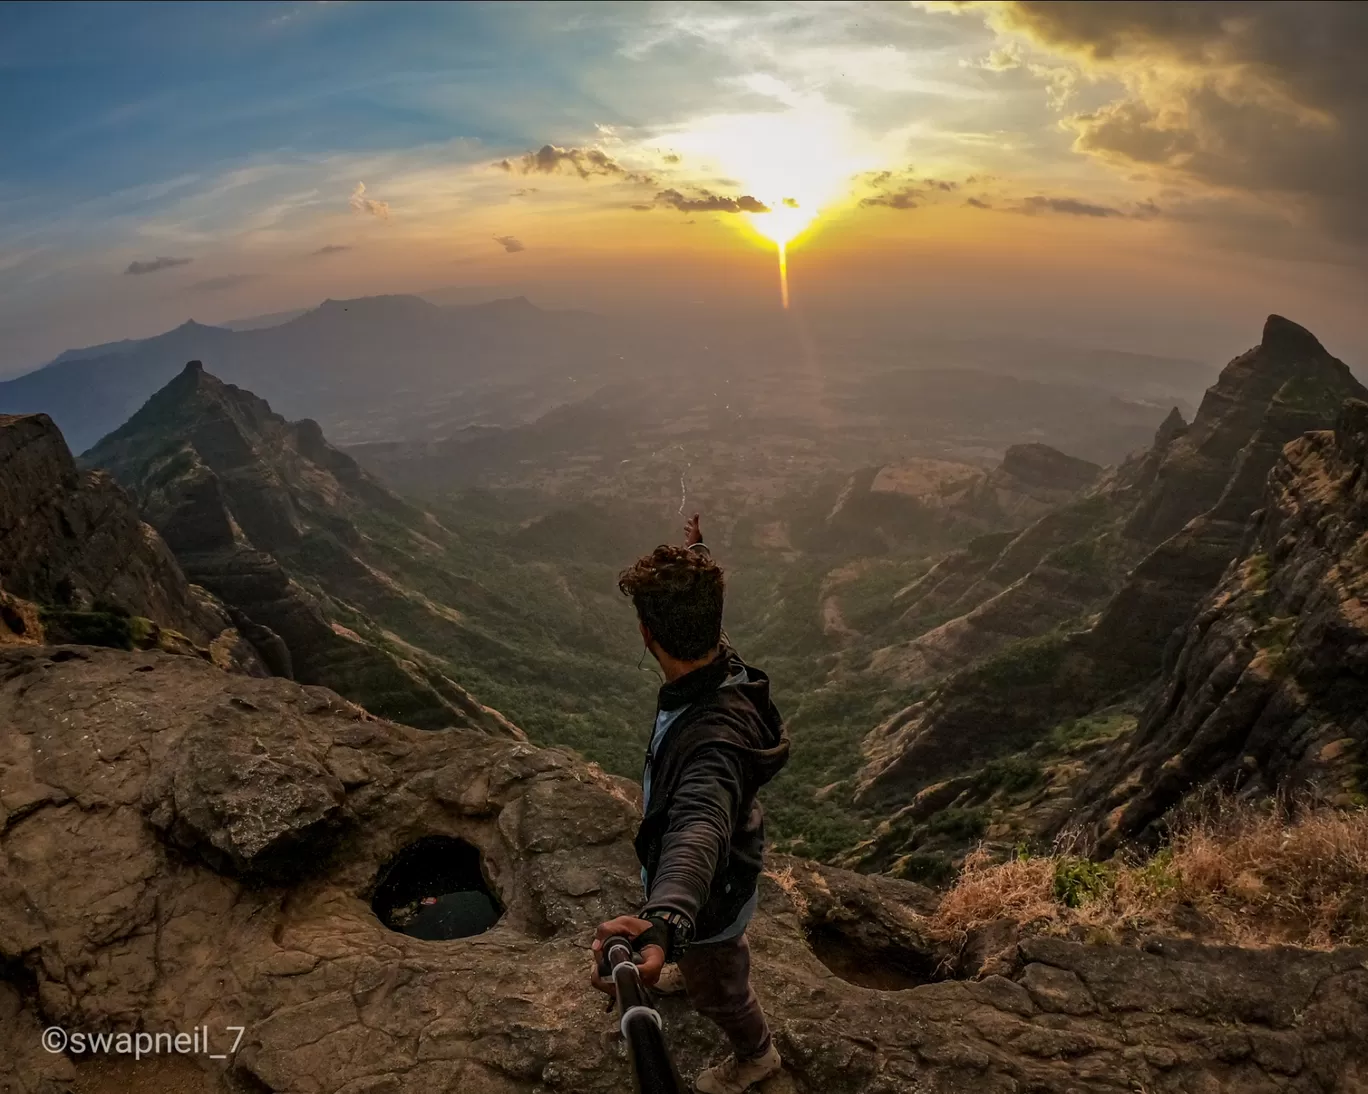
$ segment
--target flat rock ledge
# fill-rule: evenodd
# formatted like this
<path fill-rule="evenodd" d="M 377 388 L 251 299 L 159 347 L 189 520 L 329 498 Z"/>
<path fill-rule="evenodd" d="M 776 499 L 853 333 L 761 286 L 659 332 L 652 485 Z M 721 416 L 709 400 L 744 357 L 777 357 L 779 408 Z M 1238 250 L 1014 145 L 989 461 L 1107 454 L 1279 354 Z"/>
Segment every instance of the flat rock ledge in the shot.
<path fill-rule="evenodd" d="M 228 674 L 192 658 L 74 646 L 0 651 L 0 1060 L 0 1091 L 10 1094 L 159 1089 L 329 1094 L 622 1092 L 631 1085 L 604 1001 L 587 987 L 588 941 L 597 921 L 634 905 L 638 892 L 631 842 L 639 807 L 628 785 L 565 753 L 468 731 L 421 732 L 373 718 L 325 689 Z M 787 1066 L 760 1094 L 980 1094 L 1149 1091 L 1154 1092 L 1368 1091 L 1368 951 L 1241 950 L 1159 938 L 1134 948 L 1022 936 L 1008 924 L 991 945 L 944 946 L 924 933 L 928 892 L 906 883 L 776 857 L 753 931 L 757 985 Z M 456 941 L 425 942 L 385 929 L 369 906 L 380 865 L 417 838 L 457 837 L 477 847 L 505 915 L 489 932 Z M 218 1041 L 245 1027 L 231 1058 L 79 1059 L 42 1050 L 39 1031 L 53 1025 L 84 1031 L 209 1031 Z M 682 1071 L 690 1075 L 723 1052 L 718 1036 L 679 996 L 661 1003 Z"/>

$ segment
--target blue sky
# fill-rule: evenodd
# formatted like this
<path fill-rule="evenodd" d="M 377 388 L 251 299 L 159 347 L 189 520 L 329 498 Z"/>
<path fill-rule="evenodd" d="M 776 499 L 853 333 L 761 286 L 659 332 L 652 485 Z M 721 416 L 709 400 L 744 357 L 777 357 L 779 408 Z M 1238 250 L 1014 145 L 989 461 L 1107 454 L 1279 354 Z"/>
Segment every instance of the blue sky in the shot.
<path fill-rule="evenodd" d="M 758 259 L 779 220 L 727 212 L 727 202 L 747 194 L 775 209 L 787 197 L 809 270 L 871 269 L 864 292 L 898 298 L 897 279 L 933 260 L 948 268 L 970 253 L 980 295 L 1009 294 L 1026 251 L 1058 275 L 1060 292 L 1095 291 L 1099 252 L 1114 256 L 1118 293 L 1154 307 L 1192 299 L 1182 273 L 1234 283 L 1259 300 L 1304 294 L 1335 323 L 1346 269 L 1357 292 L 1361 258 L 1342 151 L 1361 137 L 1358 100 L 1289 47 L 1290 36 L 1257 6 L 1239 32 L 1194 10 L 1180 34 L 1131 5 L 946 5 L 897 3 L 337 4 L 1 4 L 0 83 L 0 374 L 34 366 L 69 345 L 154 333 L 191 315 L 207 321 L 310 304 L 323 297 L 463 284 L 535 284 L 557 299 L 652 291 L 650 271 L 673 266 L 707 284 Z M 1307 163 L 1306 172 L 1264 170 L 1239 140 L 1268 131 L 1271 164 Z M 568 152 L 546 169 L 523 169 L 521 156 L 549 144 Z M 1233 317 L 1241 306 L 1223 289 L 1204 303 Z M 1261 49 L 1258 95 L 1239 83 Z M 1349 44 L 1361 33 L 1356 23 L 1337 32 Z M 611 168 L 584 170 L 589 152 Z"/>

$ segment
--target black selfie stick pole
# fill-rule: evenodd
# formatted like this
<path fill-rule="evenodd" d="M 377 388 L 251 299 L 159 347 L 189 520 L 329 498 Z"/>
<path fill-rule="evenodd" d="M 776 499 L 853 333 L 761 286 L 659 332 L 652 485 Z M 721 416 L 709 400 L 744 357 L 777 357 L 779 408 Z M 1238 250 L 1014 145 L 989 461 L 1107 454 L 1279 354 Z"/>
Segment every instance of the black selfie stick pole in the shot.
<path fill-rule="evenodd" d="M 612 936 L 603 943 L 604 964 L 614 982 L 621 1030 L 627 1047 L 633 1073 L 634 1087 L 637 1094 L 686 1094 L 686 1089 L 669 1055 L 665 1042 L 660 1015 L 651 1003 L 634 961 L 631 941 L 623 936 Z"/>

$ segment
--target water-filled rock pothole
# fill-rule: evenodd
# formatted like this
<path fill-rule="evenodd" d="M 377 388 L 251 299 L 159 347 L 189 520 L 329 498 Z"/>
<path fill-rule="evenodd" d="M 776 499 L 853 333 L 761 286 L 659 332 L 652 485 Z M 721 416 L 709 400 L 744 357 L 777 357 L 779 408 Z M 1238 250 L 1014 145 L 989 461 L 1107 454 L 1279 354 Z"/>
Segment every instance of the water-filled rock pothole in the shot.
<path fill-rule="evenodd" d="M 425 940 L 446 940 L 471 936 L 486 931 L 498 921 L 504 911 L 485 878 L 480 850 L 463 840 L 441 836 L 427 836 L 407 846 L 386 862 L 379 871 L 371 907 L 381 922 L 392 930 Z"/>
<path fill-rule="evenodd" d="M 859 986 L 884 991 L 903 990 L 951 978 L 951 966 L 942 954 L 929 949 L 920 949 L 901 944 L 887 937 L 872 937 L 858 930 L 844 930 L 843 925 L 825 923 L 807 927 L 807 940 L 815 956 L 838 978 Z"/>

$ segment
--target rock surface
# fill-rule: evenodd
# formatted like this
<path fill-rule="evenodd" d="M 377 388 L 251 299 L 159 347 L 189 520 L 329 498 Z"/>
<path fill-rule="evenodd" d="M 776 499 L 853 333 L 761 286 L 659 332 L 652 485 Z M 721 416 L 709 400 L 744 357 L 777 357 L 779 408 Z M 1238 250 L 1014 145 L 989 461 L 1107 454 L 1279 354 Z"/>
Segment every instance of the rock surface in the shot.
<path fill-rule="evenodd" d="M 0 597 L 8 609 L 0 614 L 0 643 L 41 641 L 45 632 L 56 639 L 76 628 L 108 627 L 129 645 L 135 640 L 129 617 L 141 619 L 137 637 L 144 644 L 176 646 L 214 658 L 221 666 L 259 673 L 266 671 L 221 604 L 187 580 L 171 551 L 155 530 L 140 519 L 134 503 L 106 471 L 80 471 L 58 429 L 46 415 L 0 416 Z"/>
<path fill-rule="evenodd" d="M 65 647 L 0 651 L 0 858 L 0 1049 L 8 1063 L 0 1088 L 25 1094 L 55 1094 L 82 1086 L 91 1064 L 40 1050 L 39 1029 L 175 1031 L 205 1025 L 224 1054 L 238 1025 L 243 1040 L 223 1062 L 195 1056 L 178 1089 L 331 1092 L 617 1093 L 630 1083 L 610 1017 L 587 984 L 587 942 L 598 920 L 634 906 L 639 891 L 631 842 L 639 807 L 620 782 L 559 752 L 462 730 L 430 734 L 378 720 L 322 688 L 226 674 L 198 660 L 161 654 Z M 920 916 L 928 895 L 916 886 L 783 859 L 772 864 L 753 931 L 756 982 L 787 1066 L 760 1094 L 950 1094 L 1028 1092 L 1353 1091 L 1368 1079 L 1368 950 L 1243 952 L 1155 938 L 1141 949 L 1002 934 L 990 971 L 961 969 L 956 950 L 930 942 Z M 460 838 L 479 848 L 505 915 L 488 933 L 449 942 L 422 941 L 383 928 L 367 903 L 379 869 L 400 848 L 430 834 Z M 669 1037 L 687 1074 L 720 1052 L 717 1035 L 677 997 L 662 1001 Z M 114 1062 L 126 1090 L 157 1085 L 166 1061 Z M 289 878 L 256 869 L 271 854 L 294 869 Z M 884 973 L 883 990 L 849 981 Z M 917 981 L 974 972 L 982 979 Z"/>
<path fill-rule="evenodd" d="M 1081 785 L 1074 806 L 1058 823 L 1085 827 L 1099 852 L 1109 852 L 1125 841 L 1153 839 L 1165 813 L 1200 787 L 1214 785 L 1248 794 L 1311 794 L 1339 805 L 1363 800 L 1362 765 L 1368 737 L 1368 403 L 1353 400 L 1344 405 L 1335 429 L 1310 433 L 1288 445 L 1267 481 L 1261 512 L 1246 535 L 1241 555 L 1203 602 L 1168 664 L 1158 693 L 1124 750 Z"/>
<path fill-rule="evenodd" d="M 1113 472 L 1091 495 L 1042 517 L 978 569 L 954 562 L 943 577 L 934 570 L 904 594 L 910 614 L 930 597 L 946 611 L 963 613 L 908 643 L 876 653 L 872 667 L 908 682 L 963 669 L 963 680 L 953 674 L 933 697 L 896 715 L 869 736 L 858 792 L 866 801 L 896 793 L 909 796 L 950 772 L 924 762 L 923 750 L 977 736 L 969 751 L 979 760 L 1010 750 L 1011 744 L 1156 675 L 1165 641 L 1191 614 L 1237 552 L 1244 523 L 1261 502 L 1263 483 L 1283 444 L 1309 430 L 1330 425 L 1344 399 L 1368 394 L 1342 363 L 1329 356 L 1308 331 L 1272 315 L 1260 346 L 1232 361 L 1209 391 L 1191 427 L 1166 420 L 1151 451 Z M 1070 624 L 1086 626 L 1072 637 L 1037 641 L 1060 655 L 1029 658 L 1036 671 L 1023 678 L 1009 644 Z M 1001 651 L 1015 696 L 996 695 L 991 681 L 1002 674 L 991 659 Z M 939 587 L 949 577 L 959 594 L 947 605 Z M 982 691 L 986 705 L 975 709 L 974 696 Z"/>
<path fill-rule="evenodd" d="M 963 542 L 965 536 L 1022 527 L 1091 486 L 1103 472 L 1099 466 L 1040 443 L 1009 445 L 999 465 L 986 472 L 967 464 L 921 457 L 880 467 L 866 468 L 850 477 L 827 520 L 821 545 L 878 554 L 911 537 L 933 544 Z"/>
<path fill-rule="evenodd" d="M 460 725 L 516 737 L 522 733 L 496 712 L 477 702 L 420 649 L 391 642 L 388 649 L 345 625 L 359 616 L 415 630 L 460 630 L 458 614 L 411 591 L 364 556 L 377 554 L 359 525 L 363 521 L 388 522 L 417 551 L 424 550 L 428 535 L 445 533 L 434 519 L 399 499 L 326 441 L 314 421 L 287 422 L 251 393 L 219 381 L 194 360 L 121 428 L 108 436 L 82 457 L 89 464 L 107 468 L 136 495 L 145 516 L 162 534 L 188 575 L 269 635 L 245 627 L 249 638 L 264 638 L 261 654 L 278 674 L 331 687 L 375 713 L 426 729 Z"/>

